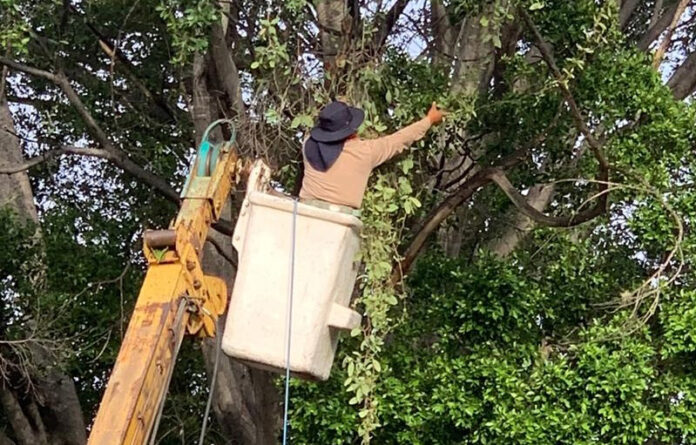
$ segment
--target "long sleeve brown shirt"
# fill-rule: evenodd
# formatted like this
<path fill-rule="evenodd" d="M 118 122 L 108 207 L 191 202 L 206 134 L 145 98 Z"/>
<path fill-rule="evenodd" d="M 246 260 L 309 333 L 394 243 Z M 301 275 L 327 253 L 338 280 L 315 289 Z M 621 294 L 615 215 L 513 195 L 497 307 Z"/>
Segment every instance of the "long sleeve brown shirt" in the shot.
<path fill-rule="evenodd" d="M 301 199 L 314 199 L 359 209 L 367 186 L 369 175 L 373 169 L 400 153 L 413 142 L 422 139 L 431 126 L 429 118 L 424 118 L 390 135 L 374 139 L 366 140 L 355 138 L 347 140 L 340 155 L 335 162 L 327 171 L 323 172 L 314 169 L 304 156 L 305 173 L 300 194 Z"/>

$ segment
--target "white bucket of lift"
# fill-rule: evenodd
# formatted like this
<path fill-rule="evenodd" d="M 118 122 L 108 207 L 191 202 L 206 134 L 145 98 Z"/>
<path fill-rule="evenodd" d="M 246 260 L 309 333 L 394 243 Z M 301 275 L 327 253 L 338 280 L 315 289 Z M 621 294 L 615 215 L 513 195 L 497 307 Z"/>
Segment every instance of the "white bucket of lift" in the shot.
<path fill-rule="evenodd" d="M 280 372 L 286 368 L 287 321 L 292 236 L 293 200 L 252 190 L 246 196 L 232 240 L 240 258 L 221 346 L 225 353 L 255 367 Z M 290 371 L 297 377 L 322 380 L 328 379 L 335 353 L 339 331 L 353 329 L 359 325 L 361 316 L 349 307 L 357 272 L 356 256 L 359 248 L 359 233 L 363 225 L 356 216 L 298 203 L 295 230 L 294 292 L 290 358 Z"/>

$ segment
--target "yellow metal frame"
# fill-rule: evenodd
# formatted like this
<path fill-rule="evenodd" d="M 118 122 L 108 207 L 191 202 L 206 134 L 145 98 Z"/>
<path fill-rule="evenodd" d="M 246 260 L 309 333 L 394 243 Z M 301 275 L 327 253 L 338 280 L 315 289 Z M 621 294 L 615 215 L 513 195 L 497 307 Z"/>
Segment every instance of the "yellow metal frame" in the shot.
<path fill-rule="evenodd" d="M 218 217 L 236 180 L 238 158 L 231 145 L 227 143 L 222 146 L 214 172 L 209 176 L 196 176 L 197 166 L 194 165 L 184 194 L 181 208 L 169 234 L 175 237 L 174 245 L 159 250 L 149 246 L 147 232 L 143 246 L 148 268 L 137 302 L 88 440 L 88 445 L 130 444 L 141 445 L 150 439 L 163 403 L 180 344 L 185 333 L 206 337 L 214 337 L 217 317 L 224 312 L 227 302 L 227 288 L 222 278 L 203 275 L 200 260 L 207 233 Z M 198 158 L 195 163 L 207 161 Z"/>

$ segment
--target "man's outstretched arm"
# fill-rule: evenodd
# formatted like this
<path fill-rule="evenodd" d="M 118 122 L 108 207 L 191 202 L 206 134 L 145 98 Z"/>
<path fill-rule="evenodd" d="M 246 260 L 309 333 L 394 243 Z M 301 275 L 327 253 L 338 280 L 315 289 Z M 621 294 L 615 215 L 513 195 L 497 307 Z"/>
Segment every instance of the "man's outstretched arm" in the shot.
<path fill-rule="evenodd" d="M 372 148 L 371 152 L 372 156 L 372 166 L 376 167 L 387 161 L 400 153 L 414 142 L 423 138 L 432 125 L 437 125 L 442 121 L 444 114 L 438 107 L 434 102 L 425 117 L 418 121 L 390 135 L 371 140 Z"/>

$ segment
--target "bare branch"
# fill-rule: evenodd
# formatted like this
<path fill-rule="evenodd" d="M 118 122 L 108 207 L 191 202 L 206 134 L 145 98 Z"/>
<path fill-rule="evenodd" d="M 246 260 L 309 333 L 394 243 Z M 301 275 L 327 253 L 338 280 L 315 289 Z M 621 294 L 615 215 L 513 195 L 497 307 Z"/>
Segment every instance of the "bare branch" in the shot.
<path fill-rule="evenodd" d="M 8 68 L 23 72 L 34 76 L 43 78 L 51 81 L 56 83 L 56 77 L 53 73 L 29 66 L 26 65 L 5 57 L 0 56 L 0 64 L 8 67 Z"/>
<path fill-rule="evenodd" d="M 179 203 L 180 199 L 179 194 L 171 187 L 167 181 L 156 175 L 145 170 L 130 159 L 126 153 L 114 146 L 106 134 L 89 112 L 86 107 L 77 94 L 64 74 L 60 73 L 56 77 L 55 83 L 61 88 L 68 98 L 71 103 L 93 134 L 104 150 L 108 151 L 110 155 L 109 159 L 116 165 L 143 182 L 152 186 L 156 189 L 172 202 Z"/>
<path fill-rule="evenodd" d="M 87 19 L 86 15 L 81 13 L 73 6 L 69 5 L 68 7 L 71 12 L 81 17 L 85 25 L 95 36 L 98 39 L 100 47 L 107 56 L 111 59 L 113 63 L 123 71 L 138 89 L 145 96 L 161 110 L 172 120 L 176 120 L 176 116 L 172 110 L 161 95 L 155 94 L 143 83 L 133 71 L 134 67 L 130 61 L 123 53 L 123 52 L 114 45 L 109 38 L 104 35 L 96 26 Z M 121 64 L 114 63 L 117 59 Z"/>
<path fill-rule="evenodd" d="M 117 150 L 113 146 L 109 138 L 89 112 L 84 104 L 70 83 L 68 79 L 63 73 L 60 73 L 54 76 L 54 81 L 66 95 L 68 99 L 75 109 L 102 147 L 107 150 Z"/>
<path fill-rule="evenodd" d="M 130 80 L 147 99 L 154 103 L 156 107 L 163 111 L 171 120 L 176 121 L 176 116 L 160 95 L 153 94 L 150 90 L 133 72 L 129 63 L 124 62 L 123 57 L 117 57 L 119 53 L 118 51 L 114 51 L 113 45 L 107 41 L 99 40 L 100 46 L 106 55 L 110 57 L 114 65 L 122 70 Z M 116 57 L 122 63 L 119 64 L 115 63 Z"/>
<path fill-rule="evenodd" d="M 664 55 L 671 43 L 671 37 L 680 19 L 690 0 L 681 0 L 678 5 L 665 35 L 662 41 L 654 55 L 653 62 L 653 67 L 657 69 L 660 65 L 663 59 Z"/>
<path fill-rule="evenodd" d="M 11 94 L 6 94 L 5 98 L 8 102 L 22 104 L 37 107 L 41 105 L 45 106 L 55 102 L 45 99 L 18 96 Z M 5 65 L 2 69 L 8 69 Z"/>
<path fill-rule="evenodd" d="M 28 170 L 30 168 L 49 160 L 62 155 L 69 154 L 83 155 L 107 159 L 110 159 L 110 153 L 103 149 L 83 148 L 72 146 L 66 146 L 59 149 L 52 150 L 32 158 L 22 164 L 9 166 L 0 166 L 0 174 L 13 174 Z"/>
<path fill-rule="evenodd" d="M 51 81 L 59 87 L 64 93 L 104 151 L 108 152 L 108 157 L 102 155 L 113 163 L 142 182 L 151 186 L 157 190 L 168 199 L 176 203 L 180 201 L 179 194 L 169 184 L 166 180 L 146 170 L 131 160 L 126 153 L 114 146 L 104 131 L 92 116 L 70 83 L 67 77 L 61 72 L 56 74 L 30 67 L 4 57 L 0 57 L 0 64 L 25 73 L 44 78 Z"/>

